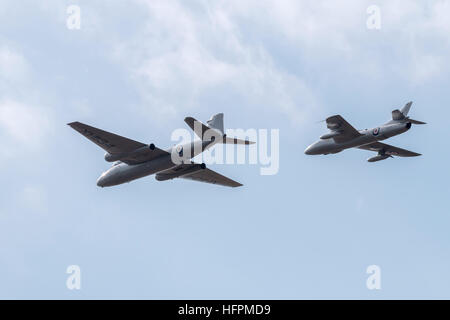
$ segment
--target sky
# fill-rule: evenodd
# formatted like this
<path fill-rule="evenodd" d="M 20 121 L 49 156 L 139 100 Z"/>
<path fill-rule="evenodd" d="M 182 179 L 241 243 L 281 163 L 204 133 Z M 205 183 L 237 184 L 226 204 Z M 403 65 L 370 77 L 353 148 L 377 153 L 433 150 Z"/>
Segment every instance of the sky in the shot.
<path fill-rule="evenodd" d="M 3 182 L 0 186 L 0 299 L 419 299 L 450 299 L 450 250 L 448 196 L 448 129 L 449 106 L 450 1 L 329 1 L 139 0 L 121 1 L 75 0 L 21 1 L 3 0 L 0 5 L 0 168 Z M 241 188 L 229 188 L 184 180 L 158 182 L 151 176 L 111 188 L 96 187 L 97 177 L 111 165 L 103 160 L 104 151 L 67 126 L 68 122 L 78 121 L 162 148 L 173 145 L 172 131 L 186 126 L 183 120 L 188 115 L 204 121 L 219 111 L 225 113 L 225 128 L 279 130 L 279 171 L 273 175 L 260 175 L 261 164 L 213 164 L 210 168 L 244 184 Z M 358 129 L 377 127 L 390 119 L 392 110 L 403 107 L 409 101 L 413 101 L 410 117 L 427 122 L 385 142 L 423 154 L 415 158 L 396 158 L 374 163 L 365 161 L 374 153 L 354 149 L 328 156 L 306 156 L 303 150 L 327 130 L 322 120 L 337 113 Z M 81 289 L 70 290 L 66 285 L 69 265 L 81 267 Z M 382 287 L 378 290 L 367 289 L 367 266 L 378 265 Z M 69 6 L 80 8 L 80 29 L 68 28 Z M 372 4 L 379 8 L 380 28 L 367 28 Z"/>

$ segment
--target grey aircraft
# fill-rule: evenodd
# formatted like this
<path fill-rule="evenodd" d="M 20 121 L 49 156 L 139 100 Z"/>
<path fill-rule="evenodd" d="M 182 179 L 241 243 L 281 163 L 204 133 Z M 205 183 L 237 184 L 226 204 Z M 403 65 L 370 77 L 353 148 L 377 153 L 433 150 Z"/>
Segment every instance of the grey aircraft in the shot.
<path fill-rule="evenodd" d="M 159 181 L 181 178 L 236 188 L 243 185 L 207 168 L 204 163 L 194 163 L 190 159 L 218 143 L 235 144 L 242 144 L 247 145 L 255 142 L 227 137 L 224 133 L 223 114 L 219 113 L 213 116 L 204 124 L 191 117 L 186 117 L 184 120 L 200 139 L 184 144 L 179 144 L 164 150 L 157 147 L 152 143 L 146 144 L 129 139 L 79 122 L 74 122 L 67 124 L 71 127 L 106 151 L 104 157 L 107 162 L 114 162 L 111 168 L 104 172 L 97 180 L 97 185 L 101 187 L 114 186 L 156 173 L 155 179 Z"/>
<path fill-rule="evenodd" d="M 407 131 L 411 128 L 412 124 L 424 124 L 426 123 L 411 119 L 407 116 L 413 102 L 409 102 L 400 110 L 397 109 L 392 112 L 392 119 L 383 125 L 372 129 L 357 130 L 348 123 L 342 116 L 338 115 L 332 116 L 326 119 L 327 127 L 330 131 L 320 137 L 320 140 L 307 147 L 305 151 L 306 155 L 332 154 L 340 152 L 345 149 L 351 148 L 355 148 L 378 152 L 376 156 L 367 159 L 367 161 L 372 162 L 383 160 L 393 156 L 408 157 L 420 156 L 421 154 L 403 149 L 379 142 L 388 138 L 398 135 Z"/>

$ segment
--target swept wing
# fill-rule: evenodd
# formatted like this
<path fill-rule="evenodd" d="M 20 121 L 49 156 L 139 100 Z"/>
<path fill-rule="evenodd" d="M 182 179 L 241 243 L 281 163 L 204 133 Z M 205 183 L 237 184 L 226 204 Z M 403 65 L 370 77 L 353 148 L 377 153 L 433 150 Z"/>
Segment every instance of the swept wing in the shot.
<path fill-rule="evenodd" d="M 376 142 L 358 147 L 360 149 L 361 149 L 378 152 L 382 154 L 385 154 L 391 156 L 409 157 L 420 156 L 421 154 L 400 148 L 390 145 L 379 142 Z"/>
<path fill-rule="evenodd" d="M 146 162 L 164 155 L 171 154 L 152 145 L 149 145 L 126 138 L 119 135 L 102 130 L 79 122 L 73 122 L 68 124 L 72 128 L 106 151 L 111 155 L 119 157 L 121 161 L 131 165 Z"/>

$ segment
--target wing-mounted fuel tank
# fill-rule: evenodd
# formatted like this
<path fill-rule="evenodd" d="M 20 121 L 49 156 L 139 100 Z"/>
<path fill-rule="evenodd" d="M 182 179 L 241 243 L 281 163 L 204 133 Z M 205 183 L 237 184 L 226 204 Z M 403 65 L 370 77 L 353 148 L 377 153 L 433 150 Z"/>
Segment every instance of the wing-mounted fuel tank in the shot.
<path fill-rule="evenodd" d="M 392 157 L 392 156 L 385 154 L 379 154 L 376 156 L 372 157 L 366 160 L 369 162 L 374 162 L 384 160 L 390 157 Z"/>
<path fill-rule="evenodd" d="M 160 173 L 156 174 L 156 180 L 161 181 L 169 180 L 172 179 L 189 175 L 201 170 L 206 169 L 206 165 L 203 163 L 199 164 L 180 165 L 174 168 L 170 169 L 165 172 Z"/>
<path fill-rule="evenodd" d="M 111 154 L 107 152 L 106 154 L 105 152 L 104 158 L 107 162 L 111 162 L 118 161 L 123 159 L 140 155 L 145 153 L 149 150 L 147 149 L 154 150 L 155 150 L 155 145 L 152 143 L 148 145 L 137 149 L 130 152 L 121 153 L 117 153 Z"/>
<path fill-rule="evenodd" d="M 319 137 L 323 140 L 335 137 L 341 135 L 341 132 L 339 131 L 331 131 L 327 133 Z"/>

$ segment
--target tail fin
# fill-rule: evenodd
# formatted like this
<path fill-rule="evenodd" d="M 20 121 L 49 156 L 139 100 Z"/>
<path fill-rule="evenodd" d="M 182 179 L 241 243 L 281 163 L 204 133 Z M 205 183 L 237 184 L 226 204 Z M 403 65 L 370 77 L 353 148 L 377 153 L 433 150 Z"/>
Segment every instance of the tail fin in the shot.
<path fill-rule="evenodd" d="M 219 113 L 217 114 L 212 116 L 207 122 L 208 126 L 211 128 L 215 129 L 221 133 L 223 136 L 224 132 L 223 113 Z"/>
<path fill-rule="evenodd" d="M 406 117 L 408 114 L 412 104 L 412 101 L 409 102 L 400 110 L 402 114 Z"/>
<path fill-rule="evenodd" d="M 231 144 L 242 144 L 249 145 L 255 143 L 251 141 L 228 137 L 224 134 L 223 113 L 219 113 L 211 117 L 207 122 L 208 125 L 206 125 L 192 117 L 186 117 L 184 120 L 188 125 L 200 139 L 204 140 L 205 133 L 209 130 L 213 130 L 214 136 L 223 138 L 217 140 L 218 143 Z"/>
<path fill-rule="evenodd" d="M 400 110 L 397 109 L 392 111 L 392 119 L 397 121 L 406 119 L 408 113 L 411 107 L 412 103 L 413 102 L 409 102 Z"/>
<path fill-rule="evenodd" d="M 420 121 L 412 119 L 411 119 L 407 116 L 410 110 L 412 104 L 412 100 L 411 102 L 409 102 L 400 110 L 397 109 L 392 111 L 392 120 L 397 121 L 405 122 L 409 122 L 415 124 L 427 124 L 424 122 Z"/>

